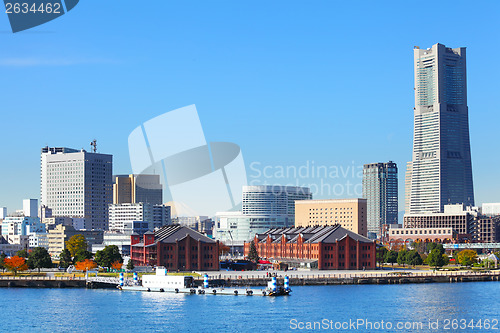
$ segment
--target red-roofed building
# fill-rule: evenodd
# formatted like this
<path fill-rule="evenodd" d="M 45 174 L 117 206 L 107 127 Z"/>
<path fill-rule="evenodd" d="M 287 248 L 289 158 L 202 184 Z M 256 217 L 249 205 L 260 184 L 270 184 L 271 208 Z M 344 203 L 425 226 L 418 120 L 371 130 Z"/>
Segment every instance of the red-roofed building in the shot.
<path fill-rule="evenodd" d="M 131 259 L 135 266 L 162 266 L 170 270 L 178 270 L 185 271 L 200 270 L 204 271 L 213 270 L 219 270 L 219 242 L 209 238 L 204 235 L 189 228 L 176 225 L 167 225 L 155 232 L 148 231 L 143 235 L 133 234 L 131 237 Z"/>
<path fill-rule="evenodd" d="M 283 228 L 271 229 L 264 233 L 255 235 L 254 241 L 258 254 L 262 258 L 273 259 L 284 263 L 301 262 L 317 263 L 317 268 L 321 270 L 345 270 L 376 269 L 376 245 L 374 241 L 343 228 L 339 225 L 332 226 L 319 226 Z M 245 255 L 249 255 L 250 243 L 245 243 L 244 247 Z"/>

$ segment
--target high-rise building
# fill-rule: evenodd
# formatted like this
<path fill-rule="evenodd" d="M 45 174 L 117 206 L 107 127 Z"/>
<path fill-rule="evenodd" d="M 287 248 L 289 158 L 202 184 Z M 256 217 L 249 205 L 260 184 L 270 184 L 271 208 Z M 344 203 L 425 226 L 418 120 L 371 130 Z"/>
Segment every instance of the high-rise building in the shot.
<path fill-rule="evenodd" d="M 298 200 L 305 200 L 312 199 L 312 195 L 309 188 L 301 187 L 274 185 L 276 186 L 243 186 L 242 203 L 242 211 L 236 212 L 218 212 L 216 215 L 216 222 L 214 230 L 214 234 L 215 238 L 224 242 L 228 245 L 240 244 L 242 248 L 244 241 L 250 241 L 256 233 L 261 233 L 271 228 L 293 227 L 295 223 L 295 202 Z"/>
<path fill-rule="evenodd" d="M 112 202 L 112 155 L 86 152 L 85 150 L 77 150 L 69 148 L 52 148 L 46 147 L 41 149 L 41 204 L 51 208 L 53 216 L 63 216 L 84 218 L 85 229 L 91 230 L 95 229 L 108 230 L 108 207 Z"/>
<path fill-rule="evenodd" d="M 302 200 L 295 202 L 295 227 L 339 225 L 346 229 L 356 233 L 360 235 L 367 236 L 367 221 L 366 217 L 367 203 L 367 199 L 336 199 Z"/>
<path fill-rule="evenodd" d="M 442 212 L 445 204 L 463 204 L 467 206 L 474 206 L 474 199 L 468 116 L 466 73 L 466 48 L 458 48 L 452 49 L 440 44 L 436 44 L 427 49 L 414 48 L 415 94 L 413 152 L 412 161 L 408 163 L 406 187 L 407 192 L 406 213 L 414 214 L 432 212 Z"/>
<path fill-rule="evenodd" d="M 139 202 L 150 203 L 156 205 L 162 204 L 162 186 L 160 182 L 160 175 L 139 174 L 141 175 L 129 174 L 131 175 L 120 175 L 114 176 L 113 191 L 113 204 L 130 203 L 141 203 Z"/>
<path fill-rule="evenodd" d="M 363 177 L 362 181 L 363 193 L 363 198 L 367 199 L 367 225 L 369 238 L 373 238 L 374 234 L 378 236 L 381 232 L 381 228 L 383 224 L 398 224 L 398 172 L 396 163 L 390 161 L 387 163 L 381 163 L 365 164 L 363 170 Z"/>

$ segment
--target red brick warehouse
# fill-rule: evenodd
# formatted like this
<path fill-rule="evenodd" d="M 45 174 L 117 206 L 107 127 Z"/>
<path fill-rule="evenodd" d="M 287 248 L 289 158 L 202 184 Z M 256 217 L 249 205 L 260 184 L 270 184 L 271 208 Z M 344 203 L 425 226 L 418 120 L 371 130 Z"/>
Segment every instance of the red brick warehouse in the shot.
<path fill-rule="evenodd" d="M 290 259 L 297 261 L 303 260 L 312 261 L 317 261 L 318 270 L 357 270 L 365 268 L 370 269 L 376 269 L 376 245 L 374 241 L 343 228 L 339 225 L 333 226 L 318 226 L 293 228 L 286 228 L 270 229 L 265 233 L 256 235 L 254 241 L 259 256 L 265 258 L 272 258 L 286 263 Z M 250 243 L 245 243 L 244 254 L 248 255 L 250 247 Z"/>
<path fill-rule="evenodd" d="M 183 271 L 200 270 L 219 270 L 219 242 L 211 239 L 191 229 L 177 225 L 170 225 L 162 228 L 155 232 L 147 232 L 142 236 L 135 234 L 131 236 L 131 259 L 136 266 L 162 266 L 170 270 L 179 270 Z"/>

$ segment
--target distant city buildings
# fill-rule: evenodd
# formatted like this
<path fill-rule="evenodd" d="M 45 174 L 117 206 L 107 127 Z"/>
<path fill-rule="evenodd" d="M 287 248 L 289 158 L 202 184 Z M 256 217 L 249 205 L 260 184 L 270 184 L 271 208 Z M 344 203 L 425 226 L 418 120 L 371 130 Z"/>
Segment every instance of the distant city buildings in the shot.
<path fill-rule="evenodd" d="M 0 207 L 0 220 L 3 220 L 7 215 L 7 207 Z"/>
<path fill-rule="evenodd" d="M 363 170 L 362 189 L 363 187 L 363 198 L 367 199 L 367 226 L 369 238 L 377 238 L 381 233 L 381 228 L 383 224 L 398 224 L 398 171 L 396 163 L 390 161 L 387 163 L 379 163 L 365 164 Z"/>
<path fill-rule="evenodd" d="M 172 223 L 181 225 L 182 226 L 190 228 L 206 235 L 211 236 L 214 225 L 214 221 L 207 216 L 196 216 L 188 217 L 184 216 L 180 216 L 173 219 Z"/>
<path fill-rule="evenodd" d="M 438 229 L 437 235 L 443 234 L 445 230 L 451 229 L 453 234 L 457 234 L 455 240 L 458 242 L 496 242 L 500 241 L 499 229 L 500 217 L 488 217 L 481 214 L 479 209 L 472 207 L 466 207 L 462 204 L 457 204 L 453 205 L 444 205 L 444 213 L 409 214 L 405 214 L 404 219 L 404 229 Z M 422 233 L 419 238 L 422 241 L 436 238 L 428 234 Z M 402 229 L 401 240 L 405 240 L 406 230 Z"/>
<path fill-rule="evenodd" d="M 440 44 L 436 44 L 428 49 L 414 48 L 415 94 L 414 123 L 413 155 L 412 161 L 408 162 L 405 185 L 406 186 L 405 207 L 407 214 L 437 213 L 443 212 L 444 206 L 448 204 L 463 204 L 467 206 L 474 206 L 474 198 L 468 117 L 466 71 L 466 48 L 458 48 L 452 49 Z"/>
<path fill-rule="evenodd" d="M 295 227 L 339 225 L 348 230 L 356 233 L 360 235 L 367 236 L 367 199 L 327 199 L 323 200 L 303 200 L 295 202 L 295 212 L 296 216 L 295 223 Z"/>
<path fill-rule="evenodd" d="M 132 203 L 130 204 L 143 203 L 149 203 L 155 205 L 161 205 L 163 201 L 162 200 L 163 193 L 159 175 L 153 175 L 141 174 L 139 175 L 132 174 L 128 175 L 120 175 L 114 176 L 113 191 L 113 204 Z"/>
<path fill-rule="evenodd" d="M 256 233 L 261 233 L 271 228 L 293 227 L 295 223 L 295 202 L 298 200 L 305 200 L 312 199 L 312 195 L 309 188 L 304 187 L 284 186 L 277 185 L 273 186 L 243 186 L 242 201 L 242 210 L 238 212 L 218 212 L 216 215 L 216 221 L 214 231 L 214 237 L 219 240 L 230 246 L 237 244 L 242 247 L 244 241 L 248 241 L 252 239 Z"/>
<path fill-rule="evenodd" d="M 149 230 L 152 231 L 156 228 L 160 228 L 171 223 L 171 207 L 163 205 L 154 205 L 150 203 L 133 203 L 111 204 L 109 207 L 109 231 L 117 232 L 126 234 L 130 234 L 134 233 L 143 234 Z"/>
<path fill-rule="evenodd" d="M 85 218 L 85 229 L 90 230 L 94 229 L 107 230 L 108 226 L 108 207 L 112 202 L 112 155 L 86 152 L 85 150 L 77 150 L 69 148 L 52 148 L 46 147 L 41 149 L 41 204 L 52 209 L 52 215 Z"/>

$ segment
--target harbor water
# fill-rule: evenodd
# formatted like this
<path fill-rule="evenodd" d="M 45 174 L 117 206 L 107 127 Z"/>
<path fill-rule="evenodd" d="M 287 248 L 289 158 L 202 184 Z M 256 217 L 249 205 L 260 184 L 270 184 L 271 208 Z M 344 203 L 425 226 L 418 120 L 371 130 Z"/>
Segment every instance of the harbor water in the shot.
<path fill-rule="evenodd" d="M 0 300 L 1 308 L 0 331 L 13 332 L 161 332 L 165 331 L 182 332 L 269 332 L 322 330 L 344 332 L 473 332 L 491 332 L 500 331 L 498 321 L 500 317 L 499 282 L 469 282 L 471 283 L 382 285 L 295 286 L 291 296 L 286 297 L 224 296 L 137 292 L 122 292 L 115 290 L 56 289 L 0 288 Z"/>

